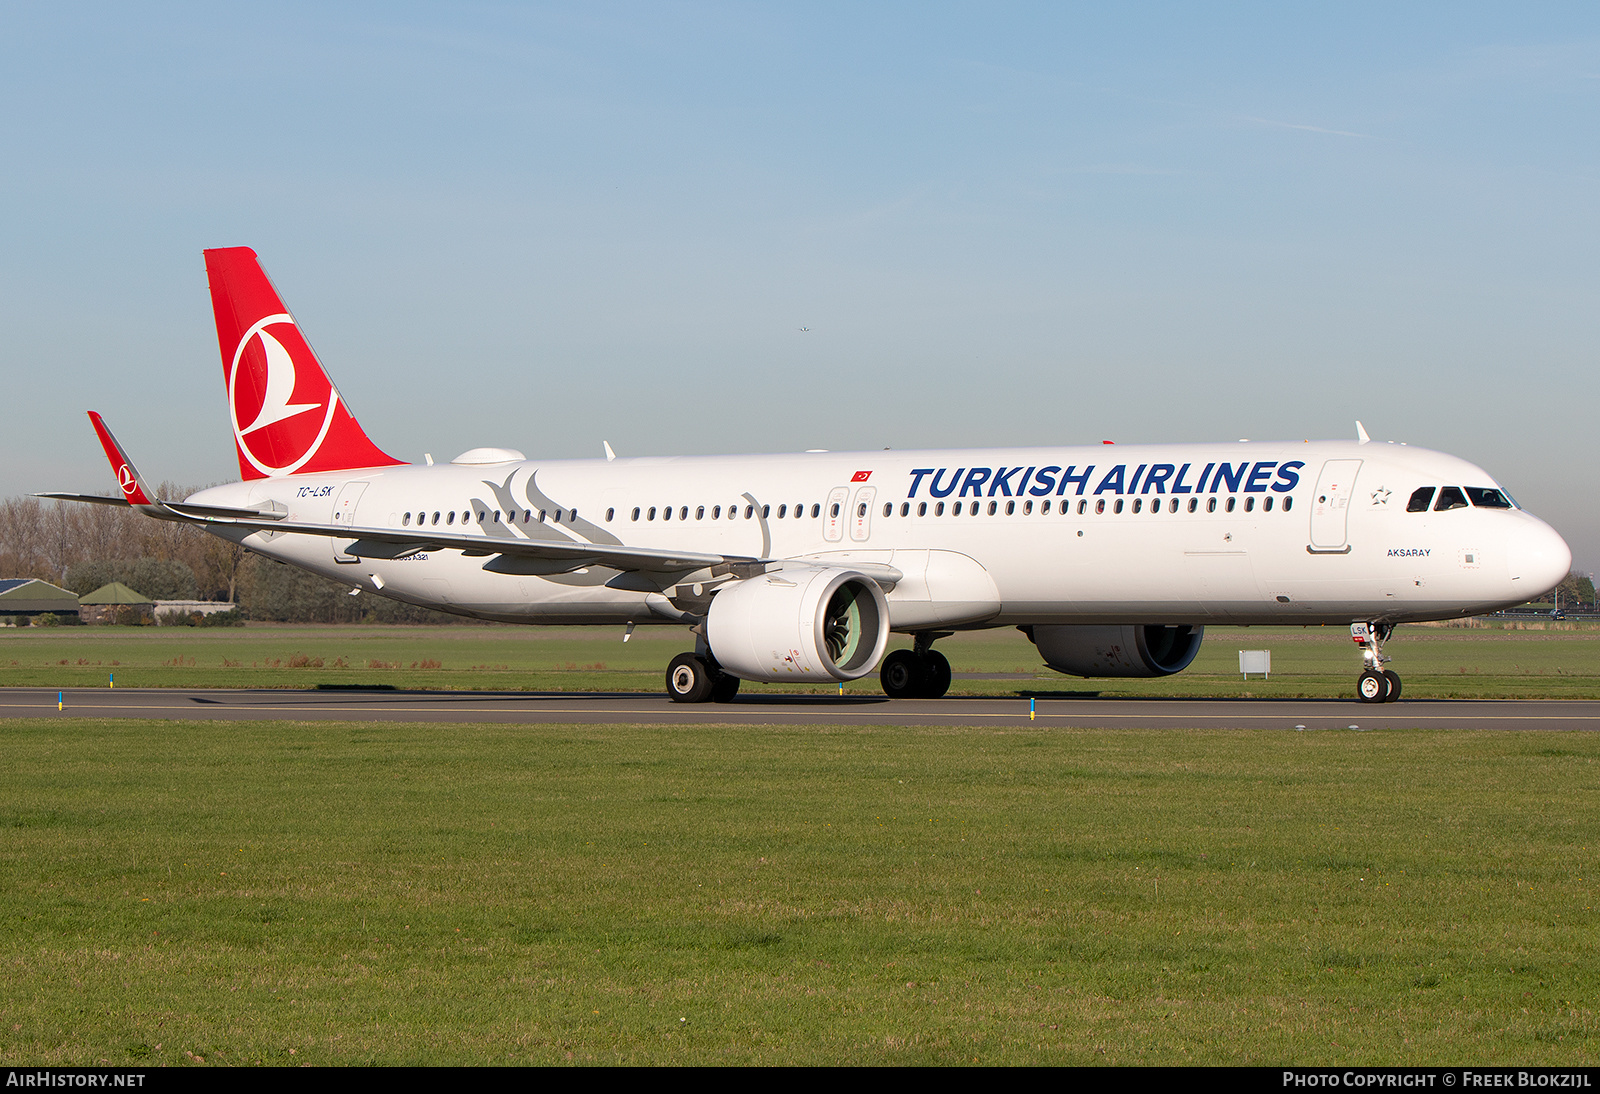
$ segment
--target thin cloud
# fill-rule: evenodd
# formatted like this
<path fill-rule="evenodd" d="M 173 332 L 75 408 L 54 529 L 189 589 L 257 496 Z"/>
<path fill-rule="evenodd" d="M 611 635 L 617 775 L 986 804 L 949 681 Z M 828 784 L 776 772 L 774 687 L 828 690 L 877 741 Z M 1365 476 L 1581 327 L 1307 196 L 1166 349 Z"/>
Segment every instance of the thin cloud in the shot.
<path fill-rule="evenodd" d="M 1383 140 L 1388 139 L 1369 134 L 1298 123 L 1287 122 L 1253 116 L 1239 115 L 1243 120 L 1262 126 L 1312 132 L 1368 140 Z"/>

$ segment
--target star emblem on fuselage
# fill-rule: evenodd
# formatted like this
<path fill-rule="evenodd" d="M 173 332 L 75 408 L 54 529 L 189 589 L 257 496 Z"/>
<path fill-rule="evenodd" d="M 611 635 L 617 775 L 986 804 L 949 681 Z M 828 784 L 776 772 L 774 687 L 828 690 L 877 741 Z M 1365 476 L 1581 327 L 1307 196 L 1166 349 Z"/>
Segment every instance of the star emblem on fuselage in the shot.
<path fill-rule="evenodd" d="M 1387 488 L 1380 487 L 1371 493 L 1371 497 L 1373 505 L 1378 506 L 1386 505 L 1391 493 Z"/>

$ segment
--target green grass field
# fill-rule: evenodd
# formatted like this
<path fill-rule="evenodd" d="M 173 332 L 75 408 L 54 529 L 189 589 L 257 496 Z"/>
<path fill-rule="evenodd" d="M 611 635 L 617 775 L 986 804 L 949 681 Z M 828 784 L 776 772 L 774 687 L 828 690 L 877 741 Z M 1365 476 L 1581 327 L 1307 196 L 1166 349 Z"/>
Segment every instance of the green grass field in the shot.
<path fill-rule="evenodd" d="M 1600 844 L 1600 737 L 1583 733 L 1121 731 L 1020 728 L 523 726 L 95 721 L 69 718 L 1 722 L 6 761 L 0 768 L 0 1060 L 7 1064 L 705 1063 L 1130 1064 L 1594 1063 L 1600 1055 L 1595 853 Z"/>
<path fill-rule="evenodd" d="M 291 626 L 256 625 L 230 629 L 79 627 L 0 629 L 0 685 L 60 687 L 105 686 L 113 673 L 119 687 L 308 687 L 351 684 L 444 689 L 564 691 L 658 691 L 670 657 L 694 645 L 682 628 L 640 628 L 626 645 L 619 628 Z M 1023 635 L 1007 628 L 952 636 L 939 642 L 957 673 L 1019 673 L 1018 679 L 956 679 L 952 693 L 974 695 L 1086 692 L 1120 696 L 1349 697 L 1361 663 L 1344 628 L 1211 628 L 1194 666 L 1177 676 L 1158 680 L 1080 680 L 1047 670 Z M 1600 627 L 1587 624 L 1535 624 L 1539 630 L 1402 627 L 1387 647 L 1411 697 L 1600 698 Z M 1237 650 L 1270 648 L 1275 670 L 1270 680 L 1239 677 Z M 879 693 L 875 674 L 847 685 L 849 692 Z M 776 690 L 829 691 L 822 685 L 765 685 Z"/>

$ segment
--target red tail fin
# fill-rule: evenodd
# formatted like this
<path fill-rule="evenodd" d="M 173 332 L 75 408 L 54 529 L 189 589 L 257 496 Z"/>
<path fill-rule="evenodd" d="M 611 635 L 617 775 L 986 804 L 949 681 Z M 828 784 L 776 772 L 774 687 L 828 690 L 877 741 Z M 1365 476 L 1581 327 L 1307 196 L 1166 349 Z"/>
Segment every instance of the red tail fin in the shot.
<path fill-rule="evenodd" d="M 403 464 L 384 453 L 371 442 L 352 415 L 262 269 L 253 250 L 242 247 L 204 251 L 241 475 L 246 480 L 295 474 Z"/>

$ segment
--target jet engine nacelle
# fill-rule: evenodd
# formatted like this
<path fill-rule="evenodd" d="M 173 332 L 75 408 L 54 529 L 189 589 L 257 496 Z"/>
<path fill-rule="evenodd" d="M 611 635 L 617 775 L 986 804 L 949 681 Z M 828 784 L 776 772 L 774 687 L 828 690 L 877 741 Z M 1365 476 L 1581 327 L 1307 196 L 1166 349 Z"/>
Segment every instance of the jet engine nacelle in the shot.
<path fill-rule="evenodd" d="M 782 570 L 750 578 L 719 590 L 711 601 L 705 631 L 712 655 L 724 671 L 746 680 L 764 681 L 818 679 L 843 681 L 859 678 L 873 671 L 884 654 L 889 634 L 889 609 L 879 585 L 859 572 L 836 568 Z"/>
<path fill-rule="evenodd" d="M 1189 666 L 1199 652 L 1205 627 L 1198 625 L 1036 625 L 1026 630 L 1048 666 L 1060 672 L 1081 677 L 1156 677 L 1174 674 Z"/>

